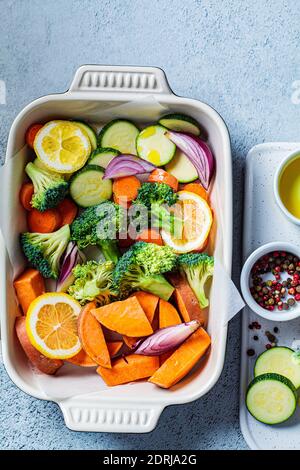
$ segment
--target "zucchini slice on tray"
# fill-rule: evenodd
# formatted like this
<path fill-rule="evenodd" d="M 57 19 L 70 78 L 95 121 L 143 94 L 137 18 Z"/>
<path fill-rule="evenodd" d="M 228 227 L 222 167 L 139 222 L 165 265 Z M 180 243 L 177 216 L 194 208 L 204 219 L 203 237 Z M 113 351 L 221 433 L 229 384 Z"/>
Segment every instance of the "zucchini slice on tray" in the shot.
<path fill-rule="evenodd" d="M 103 180 L 105 170 L 101 167 L 97 165 L 88 165 L 79 171 L 71 178 L 70 185 L 70 194 L 73 200 L 81 207 L 88 207 L 96 205 L 111 198 L 112 194 L 112 183 L 110 179 Z"/>
<path fill-rule="evenodd" d="M 143 159 L 157 166 L 162 166 L 167 164 L 174 156 L 176 149 L 175 144 L 169 139 L 165 136 L 166 128 L 160 125 L 153 125 L 148 127 L 147 127 L 140 132 L 136 140 L 136 144 L 138 156 Z"/>
<path fill-rule="evenodd" d="M 171 130 L 190 133 L 196 135 L 196 136 L 200 135 L 200 128 L 198 122 L 194 119 L 192 117 L 181 114 L 171 114 L 164 116 L 159 120 L 159 124 Z"/>
<path fill-rule="evenodd" d="M 173 158 L 166 166 L 166 171 L 175 177 L 181 183 L 188 183 L 194 181 L 198 178 L 198 173 L 196 169 L 187 156 L 179 149 L 177 149 L 175 154 Z"/>
<path fill-rule="evenodd" d="M 281 375 L 273 373 L 267 373 L 255 377 L 249 385 L 246 394 L 246 405 L 248 410 L 253 417 L 259 421 L 266 424 L 278 424 L 283 422 L 290 418 L 294 414 L 297 404 L 297 397 L 296 390 L 292 382 L 287 378 Z"/>
<path fill-rule="evenodd" d="M 139 129 L 131 121 L 123 119 L 116 119 L 111 121 L 103 127 L 99 135 L 98 140 L 98 147 L 107 147 L 115 149 L 119 151 L 120 153 L 136 155 L 136 139 L 139 133 Z"/>
<path fill-rule="evenodd" d="M 96 133 L 93 128 L 89 125 L 81 121 L 72 121 L 76 124 L 81 128 L 81 130 L 85 131 L 89 138 L 91 145 L 92 150 L 95 150 L 97 147 L 97 137 Z"/>
<path fill-rule="evenodd" d="M 288 378 L 293 384 L 296 388 L 300 388 L 300 364 L 295 357 L 295 353 L 291 348 L 278 346 L 265 351 L 257 357 L 254 367 L 254 377 L 267 373 L 276 373 L 284 376 Z"/>
<path fill-rule="evenodd" d="M 105 169 L 106 169 L 108 165 L 112 159 L 120 154 L 121 153 L 117 150 L 112 148 L 97 148 L 97 149 L 93 151 L 90 157 L 89 156 L 88 164 L 91 164 L 100 166 Z"/>

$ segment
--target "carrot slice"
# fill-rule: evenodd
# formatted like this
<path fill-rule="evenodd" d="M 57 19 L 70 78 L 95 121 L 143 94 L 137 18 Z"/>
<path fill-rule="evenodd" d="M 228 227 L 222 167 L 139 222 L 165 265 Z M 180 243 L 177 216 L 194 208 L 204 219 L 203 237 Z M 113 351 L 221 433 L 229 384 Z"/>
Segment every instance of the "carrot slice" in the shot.
<path fill-rule="evenodd" d="M 115 341 L 113 342 L 107 342 L 107 347 L 111 358 L 117 354 L 119 352 L 123 345 L 123 342 L 121 341 Z"/>
<path fill-rule="evenodd" d="M 30 232 L 46 233 L 50 233 L 56 231 L 59 227 L 61 223 L 61 217 L 59 212 L 55 209 L 49 209 L 43 212 L 41 212 L 33 208 L 27 215 L 28 228 Z"/>
<path fill-rule="evenodd" d="M 72 223 L 76 216 L 78 211 L 78 208 L 74 202 L 68 198 L 66 198 L 57 206 L 57 210 L 58 210 L 61 216 L 61 226 L 65 225 L 69 225 Z"/>
<path fill-rule="evenodd" d="M 28 129 L 25 136 L 25 140 L 28 146 L 32 148 L 33 148 L 33 146 L 36 135 L 38 132 L 43 126 L 42 124 L 32 124 Z"/>
<path fill-rule="evenodd" d="M 194 366 L 197 362 L 205 353 L 210 345 L 211 341 L 209 336 L 203 328 L 199 328 L 170 356 L 150 378 L 149 381 L 163 388 L 169 388 L 181 380 Z"/>
<path fill-rule="evenodd" d="M 63 365 L 63 361 L 59 359 L 52 359 L 48 358 L 42 354 L 36 349 L 32 345 L 28 337 L 26 329 L 26 318 L 23 316 L 16 318 L 15 325 L 16 334 L 25 353 L 30 362 L 38 369 L 45 374 L 52 375 Z"/>
<path fill-rule="evenodd" d="M 137 198 L 138 192 L 139 187 L 140 188 L 141 184 L 139 180 L 136 176 L 125 176 L 127 177 L 122 177 L 114 180 L 113 185 L 113 196 L 115 202 L 126 207 L 131 204 L 132 201 Z"/>
<path fill-rule="evenodd" d="M 97 372 L 102 378 L 108 386 L 114 386 L 138 380 L 149 377 L 159 368 L 159 360 L 157 356 L 151 356 L 135 355 L 131 354 L 123 358 L 116 359 L 113 364 L 111 369 L 106 369 L 100 366 L 97 368 Z"/>
<path fill-rule="evenodd" d="M 78 332 L 81 343 L 84 350 L 93 361 L 102 366 L 107 368 L 111 368 L 110 356 L 101 325 L 91 313 L 96 306 L 95 302 L 89 302 L 83 309 L 80 314 L 78 321 Z"/>
<path fill-rule="evenodd" d="M 171 187 L 176 193 L 178 189 L 178 182 L 177 178 L 160 168 L 156 168 L 158 169 L 153 170 L 149 176 L 148 180 L 149 182 L 153 182 L 164 183 Z"/>
<path fill-rule="evenodd" d="M 140 337 L 149 335 L 153 333 L 153 330 L 149 321 L 137 298 L 134 296 L 125 300 L 116 302 L 91 310 L 91 312 L 99 322 L 109 329 L 126 336 Z"/>
<path fill-rule="evenodd" d="M 161 246 L 163 245 L 163 241 L 161 236 L 158 230 L 153 229 L 149 228 L 150 229 L 146 228 L 147 229 L 142 230 L 140 234 L 138 235 L 137 240 L 139 241 L 143 241 L 149 243 L 153 243 Z"/>
<path fill-rule="evenodd" d="M 206 325 L 207 321 L 207 317 L 204 310 L 200 308 L 198 301 L 193 291 L 189 285 L 187 280 L 182 276 L 178 273 L 169 273 L 167 276 L 172 285 L 175 287 L 174 296 L 176 303 L 184 322 L 187 322 L 193 320 L 198 320 L 202 326 Z"/>
<path fill-rule="evenodd" d="M 189 184 L 185 184 L 182 189 L 186 191 L 188 191 L 197 194 L 207 201 L 208 201 L 208 194 L 207 192 L 201 184 L 202 183 L 187 183 Z"/>
<path fill-rule="evenodd" d="M 72 357 L 66 360 L 69 362 L 75 365 L 77 365 L 83 367 L 93 367 L 97 366 L 97 363 L 90 358 L 83 348 L 79 353 Z"/>
<path fill-rule="evenodd" d="M 21 188 L 19 195 L 20 202 L 25 210 L 30 211 L 33 209 L 31 203 L 32 197 L 34 193 L 34 187 L 32 183 L 24 183 Z"/>
<path fill-rule="evenodd" d="M 166 301 L 160 298 L 159 303 L 159 328 L 163 328 L 179 324 L 181 323 L 181 320 L 179 315 L 176 309 L 173 305 Z"/>
<path fill-rule="evenodd" d="M 45 284 L 44 279 L 40 273 L 40 272 L 32 268 L 28 268 L 14 281 L 14 285 L 19 303 L 22 309 L 25 316 L 32 301 L 36 299 L 39 296 L 45 293 Z"/>

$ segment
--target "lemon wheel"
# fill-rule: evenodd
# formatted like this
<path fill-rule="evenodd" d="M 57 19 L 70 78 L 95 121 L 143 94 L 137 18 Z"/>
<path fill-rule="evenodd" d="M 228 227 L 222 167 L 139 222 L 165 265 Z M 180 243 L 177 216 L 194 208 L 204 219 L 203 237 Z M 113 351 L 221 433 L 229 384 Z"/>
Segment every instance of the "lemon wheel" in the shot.
<path fill-rule="evenodd" d="M 81 309 L 80 304 L 70 296 L 64 293 L 46 293 L 36 298 L 31 304 L 28 310 L 26 318 L 26 330 L 30 341 L 34 347 L 47 357 L 59 359 L 65 359 L 75 356 L 81 349 L 81 344 L 77 332 L 77 322 Z"/>
<path fill-rule="evenodd" d="M 51 121 L 44 125 L 37 134 L 34 141 L 34 149 L 39 160 L 50 170 L 60 173 L 73 173 L 84 166 L 91 152 L 91 145 L 89 137 L 85 130 L 75 123 L 69 121 L 58 120 Z"/>
<path fill-rule="evenodd" d="M 203 246 L 209 234 L 213 219 L 211 209 L 205 200 L 200 196 L 194 193 L 187 191 L 178 191 L 178 208 L 181 213 L 180 215 L 183 219 L 183 231 L 180 239 L 176 238 L 166 231 L 162 230 L 161 233 L 162 238 L 165 244 L 173 248 L 178 253 L 185 253 L 196 250 L 200 250 Z"/>

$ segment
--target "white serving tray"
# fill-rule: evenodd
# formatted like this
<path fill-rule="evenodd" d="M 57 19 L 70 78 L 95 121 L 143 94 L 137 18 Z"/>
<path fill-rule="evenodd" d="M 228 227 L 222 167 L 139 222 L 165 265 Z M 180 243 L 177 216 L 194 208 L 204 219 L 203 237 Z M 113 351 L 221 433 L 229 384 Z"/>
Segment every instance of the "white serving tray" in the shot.
<path fill-rule="evenodd" d="M 300 143 L 265 143 L 252 148 L 247 155 L 245 181 L 244 217 L 243 250 L 244 261 L 254 250 L 263 244 L 273 241 L 286 241 L 296 244 L 300 244 L 300 227 L 290 222 L 276 205 L 273 193 L 273 180 L 276 169 L 280 163 L 287 155 L 300 149 Z M 240 407 L 240 426 L 245 439 L 250 448 L 267 450 L 300 449 L 300 406 L 292 418 L 282 425 L 269 426 L 256 421 L 247 411 L 245 404 L 245 396 L 247 385 L 253 377 L 253 366 L 257 355 L 265 350 L 265 345 L 269 342 L 265 335 L 266 330 L 272 331 L 276 325 L 280 332 L 274 335 L 278 338 L 278 345 L 292 346 L 293 341 L 300 340 L 300 319 L 287 322 L 272 322 L 259 317 L 247 307 L 243 310 L 242 329 L 241 372 Z M 250 330 L 248 326 L 253 321 L 258 321 L 261 325 L 261 330 Z M 246 351 L 252 347 L 256 352 L 255 357 L 248 357 Z M 259 341 L 252 340 L 254 335 L 259 335 Z"/>
<path fill-rule="evenodd" d="M 161 69 L 149 67 L 106 66 L 91 65 L 78 68 L 70 88 L 66 93 L 42 97 L 26 106 L 18 115 L 12 125 L 9 135 L 6 158 L 8 164 L 0 185 L 5 199 L 0 215 L 4 238 L 12 244 L 11 257 L 17 261 L 12 263 L 19 273 L 24 267 L 24 259 L 20 252 L 19 233 L 26 228 L 25 215 L 19 203 L 19 189 L 24 176 L 24 165 L 30 154 L 24 143 L 25 130 L 35 122 L 42 122 L 52 118 L 79 118 L 92 122 L 101 122 L 117 117 L 130 118 L 144 124 L 158 119 L 164 113 L 178 112 L 190 115 L 199 121 L 207 132 L 216 160 L 216 174 L 211 194 L 211 200 L 216 217 L 211 236 L 215 255 L 230 277 L 232 254 L 232 176 L 230 143 L 228 131 L 221 117 L 209 106 L 199 101 L 176 96 L 170 89 L 165 74 Z M 99 391 L 62 399 L 50 393 L 46 385 L 47 395 L 38 387 L 33 374 L 14 334 L 14 323 L 17 310 L 12 283 L 12 271 L 10 261 L 2 245 L 0 236 L 0 311 L 3 359 L 7 372 L 16 385 L 27 393 L 37 398 L 52 400 L 60 406 L 67 426 L 71 429 L 81 431 L 138 432 L 149 432 L 154 428 L 163 409 L 168 405 L 186 403 L 203 396 L 217 381 L 223 368 L 227 335 L 227 321 L 231 308 L 230 304 L 224 305 L 224 299 L 219 293 L 220 278 L 215 274 L 211 290 L 208 329 L 212 342 L 210 353 L 194 371 L 170 390 L 165 390 L 146 382 L 133 383 L 116 387 L 106 387 L 99 378 Z M 124 105 L 128 106 L 123 116 L 119 108 Z M 127 114 L 129 102 L 131 114 Z"/>

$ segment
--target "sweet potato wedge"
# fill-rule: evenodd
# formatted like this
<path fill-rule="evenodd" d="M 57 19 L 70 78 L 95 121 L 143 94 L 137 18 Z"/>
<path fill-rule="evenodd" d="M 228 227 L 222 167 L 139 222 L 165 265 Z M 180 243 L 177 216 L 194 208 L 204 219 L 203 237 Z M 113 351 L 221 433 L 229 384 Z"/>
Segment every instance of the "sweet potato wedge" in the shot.
<path fill-rule="evenodd" d="M 113 357 L 119 352 L 123 345 L 123 342 L 121 341 L 115 341 L 113 342 L 107 342 L 107 347 L 111 358 Z"/>
<path fill-rule="evenodd" d="M 98 365 L 94 360 L 90 358 L 86 352 L 85 353 L 84 349 L 80 349 L 82 350 L 77 354 L 71 358 L 67 359 L 67 362 L 69 362 L 75 365 L 77 365 L 83 367 L 95 367 Z"/>
<path fill-rule="evenodd" d="M 163 388 L 169 388 L 181 380 L 190 371 L 200 358 L 204 355 L 211 343 L 210 337 L 204 329 L 200 327 L 166 360 L 154 374 L 150 377 L 149 381 Z"/>
<path fill-rule="evenodd" d="M 153 329 L 138 300 L 134 295 L 125 300 L 114 302 L 108 305 L 103 306 L 96 309 L 92 309 L 91 312 L 98 321 L 106 327 L 123 335 L 133 337 L 141 337 L 149 335 L 153 333 Z"/>
<path fill-rule="evenodd" d="M 142 291 L 138 291 L 134 293 L 129 297 L 135 296 L 138 300 L 145 313 L 146 316 L 151 324 L 152 324 L 154 317 L 157 305 L 158 305 L 159 297 L 147 292 Z M 138 339 L 139 338 L 135 337 L 124 336 L 123 338 L 126 345 L 131 349 Z"/>
<path fill-rule="evenodd" d="M 179 324 L 181 323 L 181 319 L 175 307 L 170 303 L 160 298 L 159 303 L 159 328 L 163 328 Z"/>
<path fill-rule="evenodd" d="M 95 302 L 90 302 L 83 308 L 78 319 L 78 332 L 82 347 L 89 357 L 95 362 L 99 365 L 104 367 L 111 368 L 110 356 L 104 336 L 101 325 L 97 320 L 92 314 L 91 312 L 96 306 Z"/>
<path fill-rule="evenodd" d="M 63 365 L 63 361 L 59 359 L 52 359 L 48 358 L 42 354 L 32 346 L 28 337 L 26 330 L 26 320 L 24 316 L 16 317 L 15 326 L 16 334 L 25 353 L 30 362 L 38 369 L 42 372 L 46 374 L 51 375 L 55 374 L 58 369 Z"/>
<path fill-rule="evenodd" d="M 31 268 L 27 268 L 14 282 L 14 286 L 18 300 L 24 314 L 26 315 L 28 309 L 32 301 L 39 296 L 45 293 L 45 283 L 43 278 L 39 271 Z"/>
<path fill-rule="evenodd" d="M 206 325 L 207 319 L 204 311 L 200 307 L 197 299 L 193 291 L 189 285 L 187 280 L 182 276 L 178 273 L 168 273 L 168 279 L 175 288 L 174 294 L 174 298 L 181 315 L 184 322 L 187 322 L 193 320 L 198 320 L 202 326 Z"/>
<path fill-rule="evenodd" d="M 124 358 L 115 359 L 111 369 L 107 369 L 100 366 L 97 368 L 97 372 L 102 378 L 108 386 L 114 386 L 138 380 L 149 377 L 154 374 L 159 367 L 159 360 L 157 356 L 147 356 L 130 354 Z"/>

